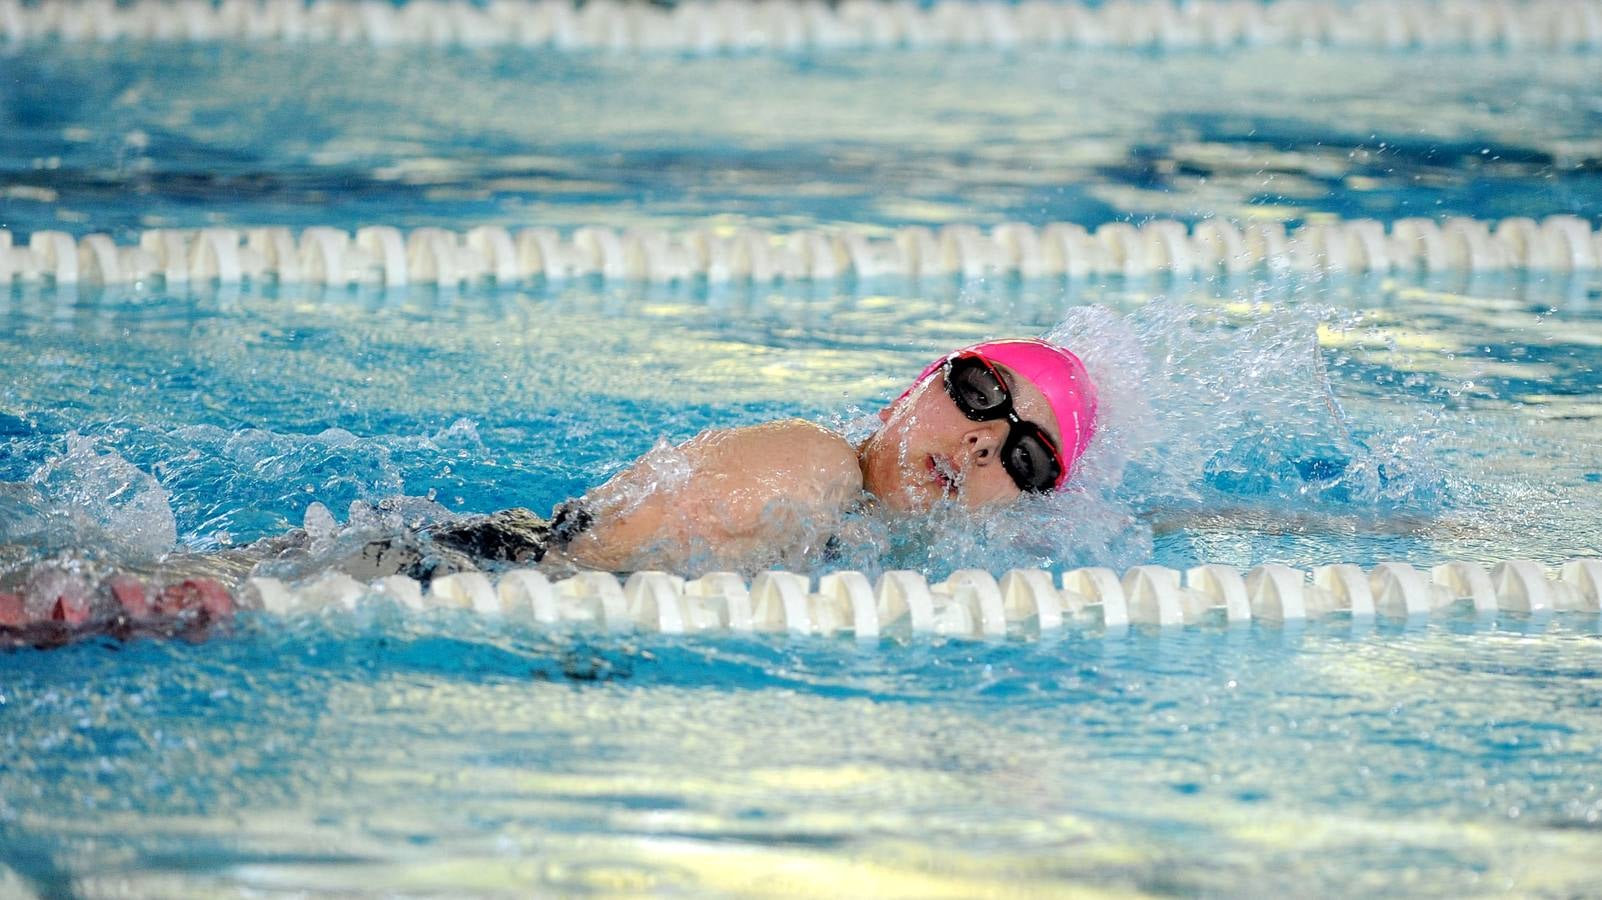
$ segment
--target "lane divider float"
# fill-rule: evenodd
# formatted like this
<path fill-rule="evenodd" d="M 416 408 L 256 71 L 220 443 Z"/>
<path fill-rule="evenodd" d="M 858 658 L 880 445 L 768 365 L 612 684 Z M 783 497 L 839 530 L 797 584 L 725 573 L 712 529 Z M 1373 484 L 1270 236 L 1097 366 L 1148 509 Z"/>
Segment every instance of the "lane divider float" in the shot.
<path fill-rule="evenodd" d="M 1116 632 L 1132 627 L 1241 626 L 1256 620 L 1289 623 L 1340 615 L 1356 620 L 1382 619 L 1417 623 L 1456 612 L 1490 620 L 1509 612 L 1538 617 L 1558 612 L 1602 614 L 1602 559 L 1575 559 L 1551 571 L 1529 560 L 1506 560 L 1489 567 L 1457 560 L 1422 569 L 1405 562 L 1383 562 L 1367 569 L 1344 562 L 1306 570 L 1266 563 L 1244 573 L 1232 567 L 1206 563 L 1182 570 L 1153 565 L 1136 566 L 1120 574 L 1108 568 L 1080 568 L 1059 573 L 1019 568 L 997 577 L 981 569 L 964 569 L 933 585 L 917 571 L 889 571 L 873 581 L 859 571 L 834 572 L 817 578 L 785 571 L 762 572 L 749 581 L 726 571 L 689 579 L 661 572 L 636 572 L 621 580 L 607 573 L 587 572 L 554 581 L 534 569 L 516 569 L 495 577 L 475 571 L 445 575 L 425 584 L 398 575 L 365 584 L 336 571 L 293 585 L 271 578 L 249 578 L 239 591 L 240 606 L 284 617 L 331 608 L 351 609 L 382 597 L 411 610 L 457 609 L 550 627 L 573 627 L 611 632 L 698 633 L 782 633 L 876 640 L 886 635 L 932 635 L 976 639 L 1033 638 L 1071 629 Z"/>
<path fill-rule="evenodd" d="M 0 44 L 142 41 L 195 43 L 233 41 L 376 46 L 523 47 L 565 51 L 601 50 L 690 54 L 885 50 L 901 48 L 996 49 L 1051 47 L 1185 50 L 1248 47 L 1593 51 L 1602 48 L 1602 3 L 1597 0 L 1275 0 L 1110 0 L 1104 3 L 1045 0 L 1003 2 L 888 0 L 692 0 L 667 6 L 624 0 L 488 0 L 414 0 L 399 4 L 378 0 L 169 0 L 41 2 L 0 0 Z"/>
<path fill-rule="evenodd" d="M 935 585 L 915 571 L 888 571 L 872 581 L 862 572 L 840 571 L 817 578 L 785 571 L 762 572 L 748 582 L 734 573 L 718 572 L 691 579 L 649 570 L 620 578 L 598 571 L 555 580 L 534 569 L 449 574 L 424 583 L 397 574 L 365 583 L 331 570 L 293 584 L 258 576 L 231 590 L 213 578 L 191 577 L 163 584 L 120 572 L 93 584 L 76 571 L 47 568 L 35 573 L 14 593 L 0 591 L 0 647 L 57 646 L 97 634 L 197 637 L 227 626 L 242 609 L 288 618 L 386 601 L 415 612 L 450 609 L 553 629 L 629 633 L 851 636 L 860 641 L 927 636 L 988 640 L 1048 638 L 1067 629 L 1117 635 L 1134 626 L 1164 629 L 1196 626 L 1243 627 L 1257 620 L 1289 626 L 1308 620 L 1344 615 L 1356 626 L 1382 619 L 1417 625 L 1448 614 L 1490 621 L 1511 613 L 1541 621 L 1554 613 L 1602 615 L 1602 559 L 1575 559 L 1551 571 L 1530 560 L 1506 560 L 1491 566 L 1452 560 L 1423 570 L 1404 562 L 1382 562 L 1368 569 L 1341 562 L 1304 571 L 1280 564 L 1263 564 L 1248 571 L 1207 563 L 1182 570 L 1142 564 L 1120 574 L 1099 566 L 1066 571 L 1012 570 L 997 578 L 982 569 L 961 569 Z"/>
<path fill-rule="evenodd" d="M 1319 220 L 1288 228 L 1285 222 L 1206 219 L 1191 226 L 1172 220 L 1106 223 L 1091 229 L 1072 223 L 1004 223 L 986 230 L 971 224 L 902 227 L 854 226 L 776 233 L 753 228 L 665 230 L 584 227 L 565 233 L 549 227 L 478 226 L 464 231 L 372 225 L 349 231 L 320 225 L 296 231 L 286 227 L 155 229 L 141 232 L 136 245 L 119 245 L 107 234 L 74 235 L 56 230 L 36 231 L 24 242 L 0 228 L 0 283 L 109 284 L 255 283 L 434 285 L 513 284 L 597 277 L 605 281 L 751 283 L 862 281 L 886 276 L 921 279 L 1044 278 L 1242 273 L 1262 269 L 1313 273 L 1576 272 L 1602 268 L 1602 235 L 1585 218 L 1561 213 L 1541 219 L 1405 218 L 1387 224 L 1374 220 Z"/>

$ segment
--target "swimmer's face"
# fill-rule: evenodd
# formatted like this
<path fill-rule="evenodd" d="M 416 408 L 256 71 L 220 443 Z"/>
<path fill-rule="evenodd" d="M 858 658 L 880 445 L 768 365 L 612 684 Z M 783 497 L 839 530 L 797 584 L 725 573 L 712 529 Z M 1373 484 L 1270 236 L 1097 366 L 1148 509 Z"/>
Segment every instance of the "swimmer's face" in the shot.
<path fill-rule="evenodd" d="M 965 416 L 947 392 L 943 372 L 936 372 L 904 398 L 879 413 L 884 425 L 862 447 L 864 487 L 894 510 L 917 512 L 928 510 L 942 500 L 952 500 L 972 509 L 1016 500 L 1023 493 L 1001 463 L 1001 449 L 1011 426 L 1007 420 L 973 422 Z M 1045 397 L 1032 383 L 997 365 L 1009 388 L 1018 417 L 1043 427 L 1056 446 L 1062 446 L 1058 424 Z"/>

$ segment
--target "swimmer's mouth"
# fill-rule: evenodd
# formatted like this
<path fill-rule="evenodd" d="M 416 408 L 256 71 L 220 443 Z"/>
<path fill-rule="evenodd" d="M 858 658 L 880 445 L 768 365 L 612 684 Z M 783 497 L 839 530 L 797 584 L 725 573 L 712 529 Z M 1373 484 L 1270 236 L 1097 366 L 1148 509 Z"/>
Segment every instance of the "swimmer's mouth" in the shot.
<path fill-rule="evenodd" d="M 928 467 L 932 476 L 943 494 L 948 497 L 955 496 L 960 487 L 961 479 L 960 473 L 950 461 L 942 457 L 930 456 L 928 462 Z"/>

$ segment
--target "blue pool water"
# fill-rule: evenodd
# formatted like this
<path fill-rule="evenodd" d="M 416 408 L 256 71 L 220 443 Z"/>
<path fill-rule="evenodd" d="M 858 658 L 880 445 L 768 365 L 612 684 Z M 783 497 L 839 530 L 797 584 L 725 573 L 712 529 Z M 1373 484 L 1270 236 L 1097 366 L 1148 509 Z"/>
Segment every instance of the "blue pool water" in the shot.
<path fill-rule="evenodd" d="M 785 893 L 919 896 L 1030 893 L 1591 894 L 1598 885 L 1602 710 L 1596 617 L 1277 625 L 994 643 L 572 636 L 446 612 L 416 616 L 382 605 L 288 621 L 252 615 L 208 642 L 94 640 L 63 649 L 0 651 L 0 893 L 175 896 L 249 893 Z M 296 526 L 314 501 L 344 520 L 352 503 L 400 498 L 417 516 L 551 505 L 598 482 L 661 439 L 793 414 L 852 430 L 938 351 L 989 335 L 1051 332 L 1084 349 L 1108 379 L 1114 425 L 1087 496 L 847 549 L 852 568 L 1039 567 L 1535 559 L 1601 555 L 1602 283 L 1596 274 L 1293 277 L 657 289 L 592 281 L 496 290 L 13 286 L 0 299 L 0 585 L 23 581 L 42 559 L 145 566 L 165 554 L 234 546 Z M 1235 52 L 1227 54 L 1025 53 L 679 59 L 219 46 L 19 49 L 0 57 L 0 227 L 134 235 L 153 226 L 514 224 L 798 227 L 1247 216 L 1541 215 L 1602 209 L 1602 62 L 1582 55 Z"/>

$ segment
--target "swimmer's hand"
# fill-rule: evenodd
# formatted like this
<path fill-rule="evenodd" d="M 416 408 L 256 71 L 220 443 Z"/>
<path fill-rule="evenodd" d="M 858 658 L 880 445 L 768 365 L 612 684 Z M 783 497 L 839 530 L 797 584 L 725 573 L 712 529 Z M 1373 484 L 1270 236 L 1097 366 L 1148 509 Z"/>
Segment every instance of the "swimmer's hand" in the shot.
<path fill-rule="evenodd" d="M 593 524 L 572 538 L 560 557 L 577 565 L 614 571 L 654 568 L 681 569 L 690 561 L 741 568 L 751 561 L 774 557 L 799 546 L 822 546 L 842 514 L 862 491 L 862 477 L 855 450 L 842 436 L 808 421 L 788 420 L 747 427 L 705 432 L 675 448 L 654 451 L 583 498 L 583 505 L 593 516 Z"/>

